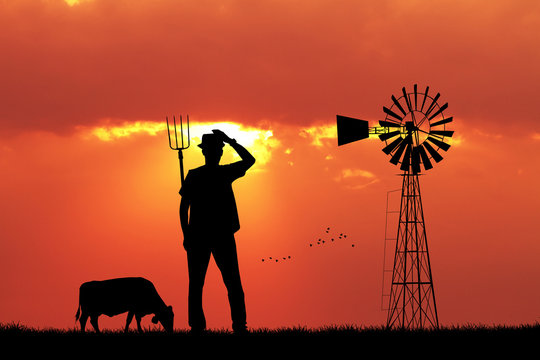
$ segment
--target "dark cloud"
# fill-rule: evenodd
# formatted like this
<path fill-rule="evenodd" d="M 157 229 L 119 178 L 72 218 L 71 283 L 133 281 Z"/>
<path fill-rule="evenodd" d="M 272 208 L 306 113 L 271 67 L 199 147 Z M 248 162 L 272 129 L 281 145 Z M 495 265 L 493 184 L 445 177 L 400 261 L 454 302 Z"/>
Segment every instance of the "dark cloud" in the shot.
<path fill-rule="evenodd" d="M 3 55 L 0 59 L 0 123 L 4 132 L 35 128 L 61 132 L 70 131 L 74 125 L 90 125 L 104 118 L 160 120 L 170 113 L 189 113 L 204 119 L 234 118 L 247 124 L 267 119 L 288 123 L 306 124 L 326 119 L 331 121 L 337 112 L 371 119 L 381 116 L 381 107 L 389 102 L 391 95 L 416 82 L 422 88 L 428 85 L 440 92 L 454 115 L 475 123 L 498 127 L 513 125 L 517 128 L 535 124 L 534 101 L 540 94 L 538 31 L 540 12 L 537 2 L 495 1 L 488 3 L 443 1 L 294 1 L 150 1 L 134 0 L 112 1 L 96 0 L 69 7 L 62 1 L 21 1 L 0 3 L 0 46 Z"/>

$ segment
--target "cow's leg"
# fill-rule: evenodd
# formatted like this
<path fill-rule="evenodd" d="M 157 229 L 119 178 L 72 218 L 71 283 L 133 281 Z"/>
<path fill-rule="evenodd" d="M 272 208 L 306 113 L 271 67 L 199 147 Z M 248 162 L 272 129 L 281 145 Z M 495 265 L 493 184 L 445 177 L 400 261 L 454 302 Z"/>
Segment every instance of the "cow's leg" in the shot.
<path fill-rule="evenodd" d="M 96 332 L 96 333 L 100 333 L 100 332 L 98 324 L 98 319 L 99 315 L 95 315 L 93 314 L 91 315 L 90 316 L 90 323 L 91 323 L 93 327 Z"/>
<path fill-rule="evenodd" d="M 79 319 L 81 328 L 81 332 L 85 333 L 85 328 L 88 317 L 88 314 L 83 310 Z"/>
<path fill-rule="evenodd" d="M 142 318 L 139 314 L 135 315 L 136 320 L 137 324 L 138 331 L 141 332 L 143 331 L 141 326 L 141 322 Z"/>
<path fill-rule="evenodd" d="M 134 314 L 132 311 L 129 311 L 127 315 L 125 330 L 123 331 L 128 332 L 129 328 L 129 326 L 133 318 Z"/>

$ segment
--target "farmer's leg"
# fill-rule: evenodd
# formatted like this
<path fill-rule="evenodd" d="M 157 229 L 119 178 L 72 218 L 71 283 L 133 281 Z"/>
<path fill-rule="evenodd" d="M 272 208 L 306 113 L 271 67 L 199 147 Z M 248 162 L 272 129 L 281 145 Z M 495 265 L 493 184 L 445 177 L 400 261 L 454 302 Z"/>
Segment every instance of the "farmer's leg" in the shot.
<path fill-rule="evenodd" d="M 187 252 L 188 269 L 189 279 L 188 310 L 188 322 L 193 331 L 200 331 L 206 329 L 206 323 L 202 305 L 202 295 L 205 278 L 210 258 L 210 248 L 203 246 L 191 246 Z"/>
<path fill-rule="evenodd" d="M 217 241 L 212 250 L 216 263 L 222 274 L 223 280 L 228 292 L 228 296 L 231 310 L 231 316 L 233 324 L 233 330 L 238 331 L 246 330 L 246 311 L 244 295 L 241 281 L 234 235 L 231 235 Z"/>

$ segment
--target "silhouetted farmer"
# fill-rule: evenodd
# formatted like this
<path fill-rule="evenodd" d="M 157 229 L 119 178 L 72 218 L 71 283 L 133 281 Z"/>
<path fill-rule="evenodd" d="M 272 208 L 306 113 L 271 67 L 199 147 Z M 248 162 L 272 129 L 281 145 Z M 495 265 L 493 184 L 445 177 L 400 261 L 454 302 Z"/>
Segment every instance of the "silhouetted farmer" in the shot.
<path fill-rule="evenodd" d="M 236 333 L 246 331 L 246 313 L 243 288 L 241 282 L 234 234 L 240 227 L 237 209 L 231 182 L 245 175 L 246 171 L 255 163 L 255 158 L 242 146 L 219 130 L 213 130 L 213 134 L 204 134 L 200 146 L 205 157 L 205 165 L 189 171 L 181 189 L 180 218 L 184 239 L 184 247 L 187 253 L 189 280 L 188 311 L 189 324 L 193 332 L 205 331 L 206 322 L 202 306 L 202 294 L 205 277 L 211 254 L 220 270 L 227 290 L 231 310 L 232 326 Z M 240 161 L 226 165 L 218 165 L 223 153 L 224 142 L 228 144 L 242 157 Z"/>

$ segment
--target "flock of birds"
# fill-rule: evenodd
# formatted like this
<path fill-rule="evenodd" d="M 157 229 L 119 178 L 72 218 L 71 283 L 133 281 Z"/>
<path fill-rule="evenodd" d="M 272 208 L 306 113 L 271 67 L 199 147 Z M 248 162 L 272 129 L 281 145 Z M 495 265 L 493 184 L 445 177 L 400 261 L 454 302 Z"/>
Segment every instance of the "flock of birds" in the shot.
<path fill-rule="evenodd" d="M 329 240 L 327 239 L 319 238 L 316 243 L 317 246 L 318 245 L 324 245 Z M 338 238 L 337 239 L 337 240 L 346 239 L 347 237 L 347 235 L 343 233 L 340 233 Z M 330 242 L 334 242 L 336 240 L 335 237 L 331 237 L 330 240 Z M 325 234 L 329 234 L 330 230 L 330 227 L 328 227 L 325 232 L 327 233 Z M 315 243 L 310 243 L 309 246 L 312 247 L 315 245 Z M 351 244 L 351 248 L 352 247 L 356 246 L 353 244 L 355 243 Z"/>
<path fill-rule="evenodd" d="M 314 242 L 309 243 L 309 247 L 322 246 L 334 243 L 341 242 L 345 239 L 347 239 L 347 234 L 341 233 L 333 235 L 331 232 L 331 228 L 327 227 L 325 231 L 325 235 L 320 237 Z M 261 259 L 261 262 L 266 263 L 276 263 L 288 261 L 293 260 L 292 256 L 289 255 L 285 256 L 275 257 L 269 256 Z M 356 245 L 352 242 L 351 246 L 353 249 Z"/>
<path fill-rule="evenodd" d="M 291 256 L 287 256 L 287 257 L 276 258 L 271 257 L 265 258 L 262 259 L 262 262 L 265 262 L 265 260 L 269 262 L 279 262 L 281 259 L 281 261 L 290 260 L 291 258 Z"/>

